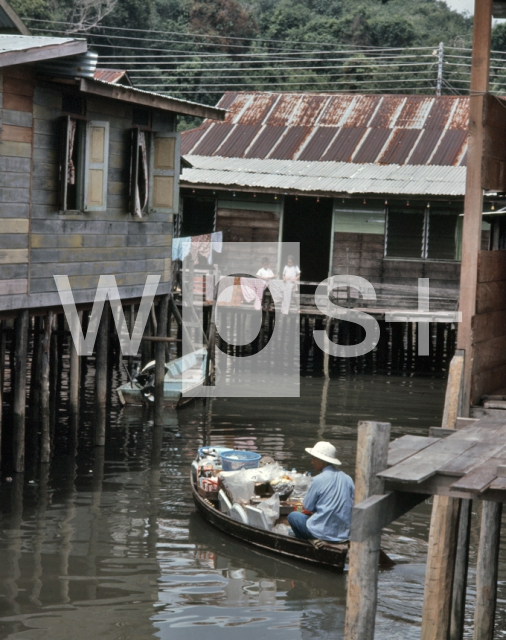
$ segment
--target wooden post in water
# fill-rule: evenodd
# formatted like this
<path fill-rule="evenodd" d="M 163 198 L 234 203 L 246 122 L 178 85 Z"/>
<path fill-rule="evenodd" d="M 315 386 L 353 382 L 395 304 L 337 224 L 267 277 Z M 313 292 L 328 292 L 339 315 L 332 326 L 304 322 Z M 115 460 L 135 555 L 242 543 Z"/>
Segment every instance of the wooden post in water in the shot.
<path fill-rule="evenodd" d="M 377 600 L 377 588 L 378 566 L 380 554 L 381 533 L 375 533 L 364 542 L 351 542 L 349 556 L 348 589 L 346 604 L 346 611 L 344 640 L 373 640 L 374 635 Z M 384 490 L 384 481 L 375 475 L 387 467 L 388 448 L 390 437 L 390 424 L 377 422 L 359 422 L 358 429 L 355 488 L 355 505 L 359 504 L 372 495 L 382 494 Z"/>
<path fill-rule="evenodd" d="M 164 389 L 165 367 L 166 357 L 165 359 L 166 346 L 166 342 L 155 342 L 155 383 L 154 422 L 157 427 L 163 425 L 164 402 Z M 157 328 L 157 336 L 165 339 L 167 330 L 167 321 L 169 302 L 169 295 L 163 295 L 159 303 L 159 310 Z"/>
<path fill-rule="evenodd" d="M 69 379 L 69 411 L 71 418 L 77 416 L 79 409 L 79 392 L 80 370 L 80 359 L 71 333 L 69 337 L 70 364 Z M 75 320 L 82 327 L 83 312 L 79 311 Z"/>
<path fill-rule="evenodd" d="M 48 463 L 50 459 L 51 440 L 50 435 L 50 362 L 51 338 L 54 315 L 50 310 L 44 320 L 41 354 L 40 372 L 41 378 L 40 402 L 41 440 L 41 455 L 40 459 L 41 463 Z"/>
<path fill-rule="evenodd" d="M 0 320 L 0 466 L 2 460 L 1 456 L 2 444 L 2 420 L 3 398 L 4 389 L 5 371 L 5 350 L 6 346 L 5 331 L 5 322 Z"/>
<path fill-rule="evenodd" d="M 456 560 L 459 523 L 462 506 L 459 499 L 446 496 L 435 496 L 433 503 L 429 539 L 422 620 L 421 640 L 448 640 L 452 618 L 452 609 L 463 607 L 465 602 L 465 586 L 467 570 L 467 548 L 460 548 L 458 564 Z M 458 414 L 464 362 L 463 355 L 458 353 L 451 360 L 445 399 L 442 427 L 451 429 L 455 428 Z M 458 593 L 461 599 L 460 603 L 455 602 Z M 457 565 L 459 574 L 454 571 Z M 454 591 L 454 579 L 457 585 Z M 461 527 L 466 528 L 465 521 Z M 453 627 L 455 633 L 457 627 Z"/>
<path fill-rule="evenodd" d="M 476 573 L 476 599 L 474 619 L 474 631 L 473 640 L 493 640 L 497 590 L 498 567 L 502 504 L 497 502 L 483 501 L 480 536 Z"/>
<path fill-rule="evenodd" d="M 28 342 L 28 337 L 29 315 L 28 310 L 22 310 L 16 319 L 15 326 L 14 357 L 14 364 L 15 376 L 13 394 L 13 431 L 14 453 L 14 471 L 20 473 L 24 472 L 25 456 L 25 419 L 26 397 L 26 373 Z"/>
<path fill-rule="evenodd" d="M 107 368 L 109 315 L 107 306 L 104 306 L 98 330 L 96 345 L 95 378 L 95 446 L 105 446 L 106 409 L 107 403 Z"/>
<path fill-rule="evenodd" d="M 472 500 L 468 499 L 461 499 L 459 520 L 458 525 L 458 533 L 453 585 L 451 609 L 450 631 L 449 640 L 462 640 L 464 629 L 465 607 L 468 567 L 472 504 Z"/>
<path fill-rule="evenodd" d="M 33 344 L 30 379 L 29 402 L 29 413 L 32 423 L 32 428 L 36 430 L 36 425 L 39 421 L 41 372 L 40 373 L 41 350 L 42 341 L 41 336 L 43 323 L 43 319 L 40 315 L 33 319 Z"/>

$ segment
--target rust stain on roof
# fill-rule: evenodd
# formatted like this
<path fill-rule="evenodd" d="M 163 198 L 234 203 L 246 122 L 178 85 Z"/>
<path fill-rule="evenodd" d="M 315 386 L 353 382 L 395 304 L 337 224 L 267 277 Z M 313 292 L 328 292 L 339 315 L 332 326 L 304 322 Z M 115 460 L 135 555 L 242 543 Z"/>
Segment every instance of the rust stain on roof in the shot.
<path fill-rule="evenodd" d="M 266 125 L 262 130 L 245 155 L 246 158 L 265 158 L 277 143 L 286 130 L 286 127 L 278 126 L 272 126 Z"/>
<path fill-rule="evenodd" d="M 425 165 L 458 165 L 465 161 L 469 112 L 469 98 L 454 96 L 359 95 L 320 93 L 227 92 L 217 106 L 230 110 L 224 123 L 205 123 L 197 129 L 183 133 L 183 153 L 199 155 L 317 161 L 338 161 L 362 163 Z M 212 130 L 201 133 L 210 125 Z"/>
<path fill-rule="evenodd" d="M 102 69 L 96 69 L 94 73 L 94 79 L 96 79 L 108 82 L 115 84 L 120 82 L 120 80 L 124 80 L 128 85 L 132 85 L 128 78 L 126 70 L 108 69 L 100 68 Z"/>
<path fill-rule="evenodd" d="M 335 99 L 336 96 L 331 96 L 330 100 L 327 104 L 319 120 L 319 124 L 323 126 L 336 126 L 340 125 L 342 118 L 350 107 L 355 99 L 355 96 L 351 95 L 340 95 L 338 100 Z"/>

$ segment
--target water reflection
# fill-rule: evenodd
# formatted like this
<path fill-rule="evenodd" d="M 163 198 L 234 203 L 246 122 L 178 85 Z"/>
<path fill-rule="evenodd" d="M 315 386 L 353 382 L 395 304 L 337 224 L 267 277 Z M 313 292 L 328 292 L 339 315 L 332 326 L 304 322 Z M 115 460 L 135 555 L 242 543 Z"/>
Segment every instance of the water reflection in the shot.
<path fill-rule="evenodd" d="M 204 442 L 251 448 L 274 456 L 290 468 L 308 469 L 304 448 L 320 438 L 335 441 L 346 472 L 353 474 L 357 420 L 371 418 L 392 421 L 394 437 L 404 433 L 425 433 L 428 426 L 439 423 L 445 383 L 428 379 L 352 376 L 341 379 L 303 379 L 301 398 L 284 400 L 222 399 L 195 404 L 178 413 L 167 412 L 164 427 L 154 427 L 145 411 L 130 407 L 122 413 L 112 404 L 105 449 L 93 447 L 93 410 L 87 397 L 79 425 L 68 425 L 63 414 L 55 430 L 55 452 L 51 464 L 28 470 L 24 481 L 20 475 L 0 485 L 0 638 L 39 640 L 79 640 L 91 637 L 122 639 L 156 637 L 173 640 L 210 640 L 242 636 L 247 640 L 263 635 L 291 639 L 340 638 L 344 624 L 346 576 L 258 551 L 213 529 L 194 511 L 187 471 L 196 448 Z M 423 577 L 430 505 L 423 504 L 385 532 L 382 546 L 399 562 L 392 571 L 381 571 L 377 638 L 418 638 L 423 589 Z"/>

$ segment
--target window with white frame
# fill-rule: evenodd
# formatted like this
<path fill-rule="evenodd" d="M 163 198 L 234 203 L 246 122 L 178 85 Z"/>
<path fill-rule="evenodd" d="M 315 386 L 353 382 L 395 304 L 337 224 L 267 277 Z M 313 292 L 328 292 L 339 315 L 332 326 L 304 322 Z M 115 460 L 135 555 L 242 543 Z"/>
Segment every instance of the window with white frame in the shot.
<path fill-rule="evenodd" d="M 441 206 L 423 207 L 412 206 L 400 207 L 394 206 L 387 207 L 385 245 L 385 257 L 432 260 L 460 260 L 460 254 L 461 218 L 458 211 Z"/>

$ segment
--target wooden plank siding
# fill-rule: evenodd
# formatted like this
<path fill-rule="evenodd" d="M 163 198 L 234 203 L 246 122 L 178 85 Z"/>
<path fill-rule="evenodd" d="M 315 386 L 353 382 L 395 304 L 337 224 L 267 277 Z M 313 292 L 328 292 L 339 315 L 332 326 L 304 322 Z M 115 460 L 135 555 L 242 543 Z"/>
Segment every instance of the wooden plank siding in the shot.
<path fill-rule="evenodd" d="M 171 214 L 160 212 L 147 213 L 141 220 L 129 214 L 130 146 L 134 107 L 100 97 L 86 98 L 86 119 L 109 123 L 109 138 L 107 207 L 104 211 L 60 212 L 59 179 L 62 96 L 67 88 L 36 81 L 29 67 L 4 69 L 0 91 L 2 111 L 2 128 L 0 150 L 0 310 L 60 305 L 53 275 L 68 275 L 77 302 L 93 302 L 100 274 L 114 274 L 121 294 L 124 299 L 141 297 L 148 274 L 161 275 L 159 294 L 169 291 L 173 222 Z"/>
<path fill-rule="evenodd" d="M 0 201 L 2 205 L 0 211 L 0 302 L 8 296 L 23 296 L 27 294 L 29 285 L 29 248 L 32 164 L 34 73 L 30 68 L 11 67 L 4 69 L 0 76 L 0 86 L 2 113 L 2 125 L 0 133 Z"/>
<path fill-rule="evenodd" d="M 495 250 L 493 251 L 480 251 L 478 261 L 478 277 L 476 297 L 476 314 L 472 320 L 472 337 L 473 359 L 471 391 L 473 404 L 478 404 L 483 396 L 506 386 L 506 250 Z"/>

